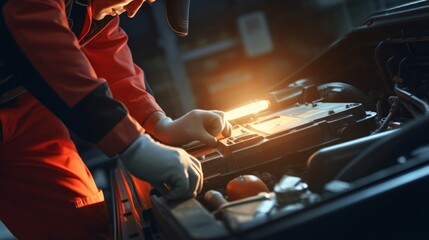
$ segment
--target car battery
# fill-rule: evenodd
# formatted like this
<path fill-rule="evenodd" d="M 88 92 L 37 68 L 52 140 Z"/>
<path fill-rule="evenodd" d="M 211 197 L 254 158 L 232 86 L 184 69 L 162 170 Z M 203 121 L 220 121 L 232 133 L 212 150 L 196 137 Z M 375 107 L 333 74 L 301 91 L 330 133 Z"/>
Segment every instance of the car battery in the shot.
<path fill-rule="evenodd" d="M 205 180 L 205 189 L 217 189 L 236 176 L 251 171 L 257 170 L 272 172 L 278 170 L 279 165 L 283 169 L 287 168 L 291 169 L 295 166 L 300 166 L 304 165 L 310 154 L 318 149 L 326 146 L 369 134 L 376 126 L 375 119 L 376 113 L 365 111 L 361 103 L 338 103 L 316 102 L 309 104 L 296 104 L 278 111 L 265 113 L 250 117 L 239 123 L 233 123 L 231 137 L 220 139 L 215 147 L 207 147 L 202 145 L 184 146 L 187 151 L 201 161 Z M 279 171 L 277 175 L 281 176 L 283 172 Z"/>

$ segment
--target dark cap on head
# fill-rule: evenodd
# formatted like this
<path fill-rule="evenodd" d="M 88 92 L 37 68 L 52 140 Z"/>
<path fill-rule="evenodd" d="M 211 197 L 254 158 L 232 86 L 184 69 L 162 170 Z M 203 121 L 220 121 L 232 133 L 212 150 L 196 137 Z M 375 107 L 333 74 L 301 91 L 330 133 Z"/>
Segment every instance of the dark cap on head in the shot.
<path fill-rule="evenodd" d="M 165 0 L 166 12 L 168 22 L 171 28 L 180 36 L 185 36 L 188 34 L 189 22 L 189 10 L 190 0 Z"/>

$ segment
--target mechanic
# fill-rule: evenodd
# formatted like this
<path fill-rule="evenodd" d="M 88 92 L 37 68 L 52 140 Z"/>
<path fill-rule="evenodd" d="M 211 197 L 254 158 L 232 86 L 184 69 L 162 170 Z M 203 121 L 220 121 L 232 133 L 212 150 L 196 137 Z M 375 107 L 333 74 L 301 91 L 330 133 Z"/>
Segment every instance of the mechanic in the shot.
<path fill-rule="evenodd" d="M 222 111 L 193 110 L 175 120 L 168 117 L 147 90 L 142 69 L 133 63 L 125 32 L 119 26 L 119 15 L 125 11 L 131 19 L 145 1 L 151 3 L 156 0 L 4 0 L 1 5 L 0 35 L 2 39 L 0 53 L 0 121 L 1 125 L 0 154 L 0 218 L 18 239 L 89 239 L 112 238 L 106 207 L 102 193 L 97 187 L 89 171 L 80 157 L 68 131 L 95 145 L 108 156 L 119 156 L 123 163 L 132 174 L 148 183 L 147 192 L 152 187 L 169 186 L 164 195 L 167 200 L 194 197 L 202 189 L 203 175 L 200 162 L 178 146 L 197 140 L 208 145 L 215 145 L 218 135 L 230 136 L 231 126 L 224 118 Z M 166 8 L 170 27 L 180 35 L 187 35 L 189 0 L 166 0 Z M 150 206 L 146 198 L 144 206 Z"/>

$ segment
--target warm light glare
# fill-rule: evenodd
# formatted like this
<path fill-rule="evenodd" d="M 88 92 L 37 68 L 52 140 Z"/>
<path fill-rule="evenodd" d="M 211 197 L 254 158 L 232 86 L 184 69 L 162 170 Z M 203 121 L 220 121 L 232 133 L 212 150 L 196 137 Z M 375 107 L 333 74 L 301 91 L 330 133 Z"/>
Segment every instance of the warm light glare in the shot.
<path fill-rule="evenodd" d="M 225 115 L 226 120 L 231 121 L 237 119 L 263 111 L 269 108 L 269 101 L 267 100 L 263 100 L 255 102 L 236 108 L 226 112 Z"/>

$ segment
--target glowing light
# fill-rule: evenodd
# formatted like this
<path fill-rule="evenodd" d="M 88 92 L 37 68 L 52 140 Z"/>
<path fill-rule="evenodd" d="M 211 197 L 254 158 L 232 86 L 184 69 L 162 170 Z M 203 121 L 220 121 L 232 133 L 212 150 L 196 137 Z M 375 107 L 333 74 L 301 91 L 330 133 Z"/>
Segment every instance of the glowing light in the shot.
<path fill-rule="evenodd" d="M 262 100 L 260 101 L 254 102 L 231 110 L 226 112 L 225 111 L 225 116 L 226 120 L 230 121 L 238 119 L 247 116 L 258 113 L 265 110 L 269 108 L 270 105 L 268 100 Z"/>

